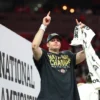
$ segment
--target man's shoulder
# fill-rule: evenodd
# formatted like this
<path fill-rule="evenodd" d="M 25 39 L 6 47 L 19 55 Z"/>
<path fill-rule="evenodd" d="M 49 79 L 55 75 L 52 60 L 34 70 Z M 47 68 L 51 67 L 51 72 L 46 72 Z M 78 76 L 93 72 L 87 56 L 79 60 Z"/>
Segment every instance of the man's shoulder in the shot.
<path fill-rule="evenodd" d="M 48 51 L 42 48 L 41 48 L 43 53 L 47 53 Z"/>

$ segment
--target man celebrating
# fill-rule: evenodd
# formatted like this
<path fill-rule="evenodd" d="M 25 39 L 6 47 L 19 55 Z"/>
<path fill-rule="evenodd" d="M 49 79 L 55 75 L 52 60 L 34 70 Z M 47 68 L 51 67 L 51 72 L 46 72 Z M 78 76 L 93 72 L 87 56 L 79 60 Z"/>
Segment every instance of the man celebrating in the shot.
<path fill-rule="evenodd" d="M 34 38 L 32 43 L 33 57 L 35 64 L 40 74 L 41 80 L 41 89 L 38 97 L 37 100 L 80 100 L 77 88 L 77 84 L 76 83 L 74 69 L 76 65 L 77 64 L 81 63 L 85 58 L 85 54 L 83 50 L 75 54 L 68 50 L 62 51 L 61 52 L 59 51 L 61 47 L 61 40 L 62 38 L 58 35 L 60 34 L 54 33 L 50 34 L 47 39 L 47 43 L 48 51 L 45 50 L 39 47 L 43 38 L 43 37 L 45 30 L 50 23 L 51 21 L 50 12 L 49 12 L 46 17 L 43 18 L 43 20 L 42 24 L 39 29 Z M 76 20 L 76 23 L 80 25 L 80 27 L 83 27 L 84 25 Z"/>

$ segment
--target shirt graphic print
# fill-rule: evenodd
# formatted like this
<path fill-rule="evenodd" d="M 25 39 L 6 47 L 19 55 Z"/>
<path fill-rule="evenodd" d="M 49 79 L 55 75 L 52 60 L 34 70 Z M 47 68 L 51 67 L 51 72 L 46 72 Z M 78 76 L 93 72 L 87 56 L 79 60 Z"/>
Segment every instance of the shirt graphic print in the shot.
<path fill-rule="evenodd" d="M 71 60 L 68 55 L 60 54 L 62 55 L 49 54 L 48 52 L 48 57 L 52 68 L 54 68 L 58 71 L 62 73 L 66 73 L 69 68 L 70 68 L 70 64 Z"/>

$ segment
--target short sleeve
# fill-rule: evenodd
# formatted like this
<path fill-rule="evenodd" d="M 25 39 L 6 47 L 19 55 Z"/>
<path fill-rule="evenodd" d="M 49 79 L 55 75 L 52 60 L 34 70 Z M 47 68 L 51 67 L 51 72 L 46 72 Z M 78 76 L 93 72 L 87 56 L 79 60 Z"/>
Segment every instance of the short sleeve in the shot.
<path fill-rule="evenodd" d="M 43 48 L 42 51 L 43 52 L 41 58 L 38 60 L 35 59 L 33 55 L 33 60 L 39 72 L 40 72 L 43 66 L 44 60 L 45 54 L 46 56 L 46 52 Z"/>

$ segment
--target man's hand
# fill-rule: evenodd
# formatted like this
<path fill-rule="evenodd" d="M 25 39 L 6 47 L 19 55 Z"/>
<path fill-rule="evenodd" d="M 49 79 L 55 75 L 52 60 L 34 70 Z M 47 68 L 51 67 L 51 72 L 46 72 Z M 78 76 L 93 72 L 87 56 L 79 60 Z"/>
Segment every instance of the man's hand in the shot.
<path fill-rule="evenodd" d="M 50 11 L 49 11 L 47 15 L 47 17 L 46 15 L 43 19 L 43 24 L 46 26 L 48 26 L 50 23 L 51 22 Z"/>
<path fill-rule="evenodd" d="M 84 24 L 81 22 L 80 23 L 76 18 L 76 22 L 78 26 L 79 24 L 80 28 L 82 28 L 86 25 Z"/>

